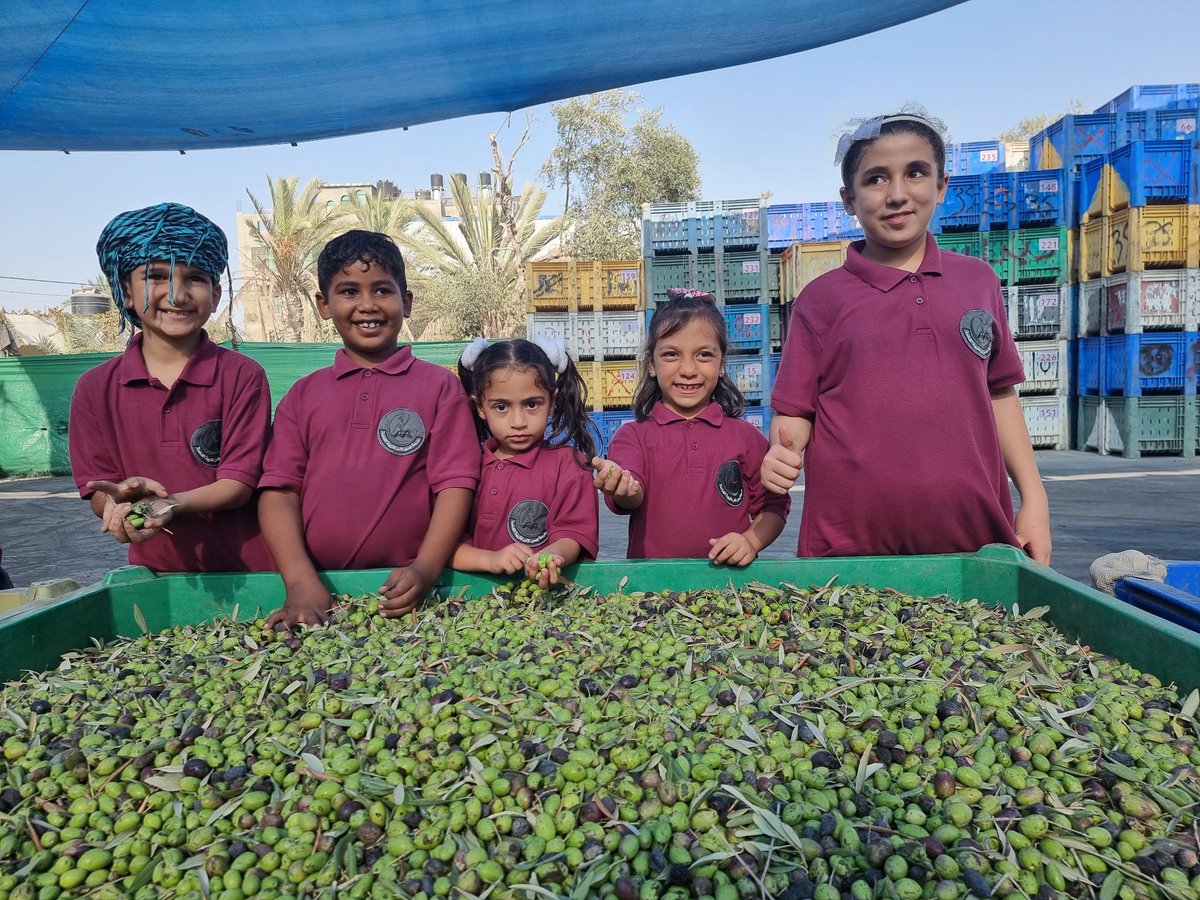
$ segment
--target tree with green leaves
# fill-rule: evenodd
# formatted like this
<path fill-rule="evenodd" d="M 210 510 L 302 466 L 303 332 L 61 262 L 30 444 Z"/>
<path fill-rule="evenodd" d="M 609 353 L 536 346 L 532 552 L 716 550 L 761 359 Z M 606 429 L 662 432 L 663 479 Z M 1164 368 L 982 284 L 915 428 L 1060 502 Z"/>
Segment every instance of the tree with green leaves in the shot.
<path fill-rule="evenodd" d="M 505 164 L 494 135 L 490 136 L 495 158 L 495 188 L 473 194 L 464 176 L 452 176 L 449 189 L 459 216 L 457 221 L 445 221 L 438 211 L 423 205 L 416 207 L 420 227 L 405 236 L 403 244 L 415 267 L 435 274 L 426 285 L 428 308 L 433 308 L 445 334 L 452 338 L 507 337 L 522 332 L 525 307 L 525 266 L 558 236 L 558 220 L 539 220 L 547 193 L 528 183 L 517 197 L 513 194 L 510 181 L 512 160 L 528 138 L 529 124 L 524 136 Z"/>
<path fill-rule="evenodd" d="M 321 182 L 314 178 L 301 189 L 295 177 L 268 178 L 269 197 L 263 203 L 247 188 L 247 193 L 253 205 L 258 221 L 251 232 L 254 242 L 266 252 L 256 259 L 252 256 L 248 281 L 257 290 L 280 303 L 286 340 L 297 342 L 309 337 L 331 338 L 316 308 L 314 294 L 317 288 L 315 262 L 322 247 L 341 228 L 343 212 L 337 209 L 330 210 L 318 202 Z"/>
<path fill-rule="evenodd" d="M 1014 126 L 997 135 L 997 140 L 1011 142 L 1028 140 L 1035 134 L 1057 121 L 1065 115 L 1079 114 L 1085 112 L 1085 108 L 1081 100 L 1076 99 L 1070 103 L 1063 113 L 1056 115 L 1044 114 L 1028 117 L 1021 120 Z"/>
<path fill-rule="evenodd" d="M 671 125 L 662 123 L 662 109 L 639 109 L 640 94 L 613 90 L 552 104 L 557 130 L 557 143 L 541 169 L 541 176 L 550 186 L 564 188 L 563 232 L 569 254 L 578 259 L 627 259 L 641 256 L 641 219 L 643 203 L 693 201 L 699 194 L 698 155 L 690 142 Z"/>

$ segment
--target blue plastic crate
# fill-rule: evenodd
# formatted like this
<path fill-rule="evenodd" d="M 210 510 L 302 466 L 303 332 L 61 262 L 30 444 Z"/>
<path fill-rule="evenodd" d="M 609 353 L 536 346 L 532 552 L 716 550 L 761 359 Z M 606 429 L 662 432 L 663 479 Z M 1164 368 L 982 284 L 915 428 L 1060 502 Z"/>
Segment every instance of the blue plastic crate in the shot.
<path fill-rule="evenodd" d="M 1080 222 L 1090 222 L 1105 214 L 1107 203 L 1107 176 L 1110 155 L 1106 155 L 1090 160 L 1082 165 L 1078 174 L 1079 184 L 1078 196 L 1079 218 Z"/>
<path fill-rule="evenodd" d="M 988 141 L 965 142 L 954 145 L 953 153 L 947 152 L 947 172 L 951 175 L 984 175 L 1005 170 L 1005 150 L 1003 141 L 992 140 Z M 954 160 L 951 168 L 951 156 Z"/>
<path fill-rule="evenodd" d="M 607 451 L 618 428 L 625 423 L 635 421 L 636 418 L 632 410 L 614 410 L 593 414 L 599 417 L 598 425 L 605 452 Z"/>
<path fill-rule="evenodd" d="M 772 413 L 769 407 L 758 405 L 756 406 L 748 406 L 744 411 L 741 417 L 744 420 L 749 422 L 759 428 L 765 436 L 769 435 L 769 430 Z"/>
<path fill-rule="evenodd" d="M 1038 171 L 1013 173 L 1013 201 L 1017 224 L 1008 227 L 1060 226 L 1071 225 L 1070 178 L 1062 168 Z"/>
<path fill-rule="evenodd" d="M 1200 561 L 1171 561 L 1166 562 L 1166 576 L 1163 582 L 1132 578 L 1119 579 L 1113 587 L 1117 598 L 1142 610 L 1158 616 L 1190 630 L 1200 632 Z"/>
<path fill-rule="evenodd" d="M 985 176 L 985 196 L 984 229 L 1015 229 L 1019 227 L 1017 197 L 1015 185 L 1017 173 L 997 172 Z"/>
<path fill-rule="evenodd" d="M 803 204 L 781 204 L 768 207 L 766 211 L 767 221 L 767 248 L 774 252 L 779 252 L 794 243 L 805 240 L 804 234 L 805 218 Z"/>
<path fill-rule="evenodd" d="M 769 305 L 752 305 L 750 306 L 727 306 L 722 311 L 725 319 L 730 351 L 735 352 L 762 352 L 766 347 L 769 340 L 769 328 L 770 324 Z"/>
<path fill-rule="evenodd" d="M 768 358 L 766 354 L 755 354 L 753 355 L 731 356 L 726 358 L 725 363 L 726 374 L 740 388 L 748 403 L 757 404 L 763 403 L 769 395 L 768 376 Z"/>
<path fill-rule="evenodd" d="M 1184 332 L 1115 335 L 1101 338 L 1103 345 L 1104 391 L 1106 395 L 1138 396 L 1146 392 L 1195 393 L 1196 377 L 1194 369 L 1189 372 L 1187 354 L 1195 334 Z"/>
<path fill-rule="evenodd" d="M 782 353 L 771 353 L 768 359 L 768 391 L 772 390 L 778 375 L 779 368 L 781 361 Z"/>
<path fill-rule="evenodd" d="M 1115 179 L 1105 212 L 1130 206 L 1139 207 L 1157 203 L 1200 203 L 1200 192 L 1198 188 L 1197 149 L 1195 140 L 1161 140 L 1155 141 L 1135 142 L 1113 151 L 1108 157 Z"/>
<path fill-rule="evenodd" d="M 1125 113 L 1137 110 L 1148 110 L 1169 107 L 1176 104 L 1195 105 L 1200 102 L 1200 84 L 1193 83 L 1138 85 L 1133 86 L 1095 110 L 1096 113 Z"/>
<path fill-rule="evenodd" d="M 766 249 L 762 200 L 703 201 L 651 204 L 643 213 L 643 256 L 730 250 Z"/>
<path fill-rule="evenodd" d="M 950 176 L 944 201 L 936 208 L 931 225 L 931 231 L 936 234 L 946 231 L 977 231 L 985 227 L 984 216 L 987 176 L 977 175 Z"/>
<path fill-rule="evenodd" d="M 1077 391 L 1079 395 L 1088 396 L 1099 396 L 1101 392 L 1101 385 L 1103 338 L 1097 337 L 1082 338 L 1077 341 L 1076 360 L 1078 368 L 1077 373 Z"/>
<path fill-rule="evenodd" d="M 1071 168 L 1095 157 L 1102 156 L 1119 144 L 1117 137 L 1117 115 L 1110 113 L 1084 115 L 1068 115 L 1039 132 L 1031 138 L 1030 170 L 1064 168 Z"/>
<path fill-rule="evenodd" d="M 1194 104 L 1188 107 L 1155 110 L 1147 114 L 1145 140 L 1175 141 L 1180 140 L 1195 140 L 1198 136 L 1198 107 Z"/>
<path fill-rule="evenodd" d="M 817 202 L 803 204 L 804 232 L 801 241 L 820 241 L 863 238 L 864 234 L 856 218 L 846 212 L 843 203 L 839 202 Z"/>

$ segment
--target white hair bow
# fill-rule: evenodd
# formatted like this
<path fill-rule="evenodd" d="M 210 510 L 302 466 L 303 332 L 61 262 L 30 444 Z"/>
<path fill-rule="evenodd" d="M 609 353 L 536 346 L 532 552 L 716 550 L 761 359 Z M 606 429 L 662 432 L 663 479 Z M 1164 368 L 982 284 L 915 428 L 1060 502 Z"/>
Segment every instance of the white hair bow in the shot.
<path fill-rule="evenodd" d="M 565 341 L 558 338 L 539 336 L 532 341 L 545 352 L 556 372 L 560 374 L 566 370 L 569 358 Z"/>
<path fill-rule="evenodd" d="M 464 349 L 460 357 L 460 361 L 465 368 L 469 369 L 473 368 L 480 355 L 489 345 L 488 341 L 482 337 L 478 337 L 471 342 Z"/>
<path fill-rule="evenodd" d="M 903 113 L 889 116 L 877 116 L 862 122 L 854 131 L 843 134 L 839 139 L 834 161 L 835 165 L 840 165 L 852 145 L 860 141 L 868 141 L 876 139 L 880 134 L 882 126 L 893 122 L 906 121 L 922 124 L 940 133 L 940 130 L 935 123 L 919 115 Z"/>

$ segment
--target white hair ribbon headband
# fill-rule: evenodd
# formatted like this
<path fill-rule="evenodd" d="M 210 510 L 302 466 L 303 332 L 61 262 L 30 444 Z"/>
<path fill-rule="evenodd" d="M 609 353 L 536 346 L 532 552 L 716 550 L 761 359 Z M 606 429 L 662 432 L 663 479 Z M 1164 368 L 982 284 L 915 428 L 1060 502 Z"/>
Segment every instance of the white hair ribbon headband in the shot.
<path fill-rule="evenodd" d="M 473 369 L 474 366 L 480 355 L 489 345 L 487 340 L 482 337 L 478 337 L 468 344 L 461 354 L 460 360 L 463 366 L 468 369 Z"/>
<path fill-rule="evenodd" d="M 565 342 L 561 339 L 539 336 L 532 341 L 545 352 L 556 372 L 561 374 L 566 370 L 569 359 Z"/>
<path fill-rule="evenodd" d="M 933 123 L 921 116 L 909 114 L 901 114 L 889 116 L 877 116 L 863 122 L 852 132 L 845 133 L 840 137 L 834 159 L 835 165 L 840 165 L 854 143 L 873 140 L 878 137 L 883 126 L 890 123 L 904 121 L 916 123 L 930 127 L 936 132 L 938 128 Z"/>

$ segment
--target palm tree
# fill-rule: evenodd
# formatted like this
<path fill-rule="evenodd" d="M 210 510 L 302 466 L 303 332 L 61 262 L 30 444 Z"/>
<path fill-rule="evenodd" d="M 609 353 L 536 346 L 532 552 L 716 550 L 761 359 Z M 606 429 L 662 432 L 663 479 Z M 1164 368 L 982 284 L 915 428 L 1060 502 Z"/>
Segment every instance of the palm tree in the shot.
<path fill-rule="evenodd" d="M 321 334 L 321 320 L 313 296 L 316 289 L 315 260 L 322 246 L 337 230 L 342 212 L 325 208 L 318 201 L 321 184 L 317 178 L 309 181 L 297 195 L 298 179 L 285 177 L 274 179 L 268 176 L 269 202 L 263 203 L 247 188 L 247 192 L 259 221 L 252 231 L 253 238 L 265 252 L 259 259 L 250 258 L 250 280 L 258 290 L 281 301 L 286 340 L 299 342 L 304 338 L 306 319 L 310 321 L 316 333 Z"/>
<path fill-rule="evenodd" d="M 414 212 L 410 204 L 402 197 L 390 197 L 381 191 L 377 190 L 361 199 L 355 197 L 350 217 L 355 226 L 367 230 L 385 234 L 400 243 L 406 227 L 411 223 L 414 217 Z"/>
<path fill-rule="evenodd" d="M 524 265 L 558 235 L 556 221 L 537 220 L 546 199 L 545 192 L 527 183 L 509 211 L 500 197 L 485 191 L 473 197 L 465 177 L 451 177 L 450 191 L 459 214 L 457 221 L 445 221 L 438 212 L 422 205 L 415 208 L 421 226 L 403 239 L 418 265 L 436 270 L 445 279 L 459 282 L 467 290 L 447 290 L 447 298 L 458 308 L 447 311 L 459 319 L 459 328 L 464 334 L 481 331 L 488 337 L 508 336 L 518 329 L 523 316 Z M 498 294 L 504 302 L 496 303 Z"/>

